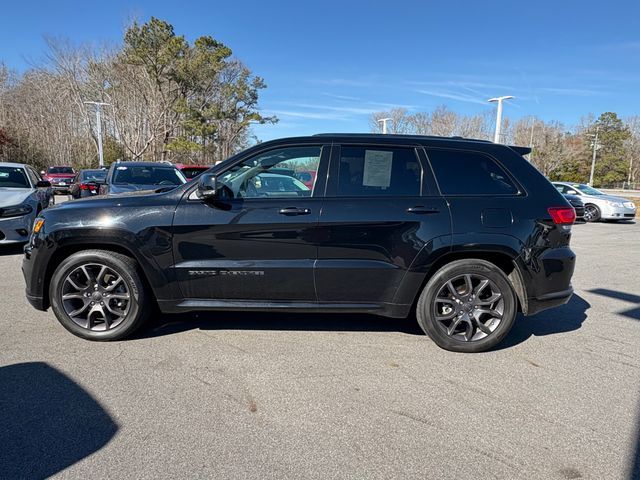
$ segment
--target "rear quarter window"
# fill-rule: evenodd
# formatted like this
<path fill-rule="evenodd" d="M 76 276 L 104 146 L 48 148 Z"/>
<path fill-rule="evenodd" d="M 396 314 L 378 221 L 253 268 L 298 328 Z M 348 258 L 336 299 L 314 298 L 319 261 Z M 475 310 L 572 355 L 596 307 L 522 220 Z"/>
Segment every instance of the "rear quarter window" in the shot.
<path fill-rule="evenodd" d="M 518 194 L 519 190 L 502 167 L 490 156 L 477 152 L 461 150 L 427 149 L 427 154 L 442 194 L 447 195 L 513 195 Z"/>

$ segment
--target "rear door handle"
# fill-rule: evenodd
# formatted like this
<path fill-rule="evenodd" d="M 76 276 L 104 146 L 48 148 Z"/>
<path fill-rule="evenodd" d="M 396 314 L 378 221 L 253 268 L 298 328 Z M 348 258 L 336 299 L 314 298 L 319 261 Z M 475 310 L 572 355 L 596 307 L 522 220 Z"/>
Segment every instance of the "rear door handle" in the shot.
<path fill-rule="evenodd" d="M 286 207 L 279 210 L 279 213 L 283 215 L 293 216 L 296 215 L 307 215 L 311 213 L 311 209 L 305 208 L 290 207 Z"/>
<path fill-rule="evenodd" d="M 406 209 L 407 214 L 408 213 L 421 214 L 430 214 L 439 213 L 439 210 L 435 208 L 430 208 L 422 206 L 413 206 L 415 207 L 410 207 Z"/>

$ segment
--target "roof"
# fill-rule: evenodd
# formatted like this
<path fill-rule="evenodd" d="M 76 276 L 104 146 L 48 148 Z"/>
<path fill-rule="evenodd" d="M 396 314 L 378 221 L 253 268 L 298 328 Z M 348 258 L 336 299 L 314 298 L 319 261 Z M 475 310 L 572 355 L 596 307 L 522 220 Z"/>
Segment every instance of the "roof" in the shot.
<path fill-rule="evenodd" d="M 369 133 L 322 133 L 314 135 L 315 137 L 322 136 L 327 136 L 345 138 L 352 138 L 356 139 L 360 138 L 373 139 L 396 139 L 420 141 L 427 140 L 455 140 L 486 143 L 492 143 L 491 141 L 480 139 L 476 139 L 457 136 L 445 137 L 447 136 L 421 135 L 391 134 Z"/>
<path fill-rule="evenodd" d="M 152 167 L 150 166 L 161 167 L 169 167 L 167 168 L 174 167 L 175 169 L 175 165 L 169 162 L 163 162 L 141 161 L 122 161 L 111 164 L 115 167 L 122 166 L 143 166 L 141 167 L 147 166 Z"/>
<path fill-rule="evenodd" d="M 18 167 L 23 168 L 27 165 L 23 164 L 10 162 L 0 162 L 0 167 Z"/>

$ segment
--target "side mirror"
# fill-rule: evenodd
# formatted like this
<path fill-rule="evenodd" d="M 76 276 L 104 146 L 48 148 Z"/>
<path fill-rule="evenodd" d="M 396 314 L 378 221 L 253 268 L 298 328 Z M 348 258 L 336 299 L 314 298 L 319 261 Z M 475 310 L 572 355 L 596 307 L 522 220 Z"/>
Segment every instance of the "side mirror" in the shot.
<path fill-rule="evenodd" d="M 209 200 L 216 199 L 218 195 L 218 188 L 217 179 L 215 174 L 204 173 L 198 177 L 198 187 L 197 191 L 198 197 L 204 200 Z"/>
<path fill-rule="evenodd" d="M 50 188 L 51 186 L 51 182 L 45 180 L 41 180 L 36 183 L 36 188 Z"/>

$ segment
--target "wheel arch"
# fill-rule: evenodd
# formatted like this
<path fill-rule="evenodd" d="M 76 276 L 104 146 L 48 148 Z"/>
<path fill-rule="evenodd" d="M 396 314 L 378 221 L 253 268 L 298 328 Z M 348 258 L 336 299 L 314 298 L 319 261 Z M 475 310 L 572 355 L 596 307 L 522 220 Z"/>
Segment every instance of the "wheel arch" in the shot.
<path fill-rule="evenodd" d="M 516 295 L 518 306 L 518 310 L 526 314 L 528 307 L 527 296 L 526 291 L 520 270 L 517 261 L 517 254 L 509 249 L 492 251 L 464 249 L 466 250 L 451 251 L 441 255 L 427 268 L 425 268 L 419 287 L 414 291 L 412 308 L 415 308 L 420 294 L 427 283 L 440 268 L 447 264 L 457 260 L 470 259 L 477 259 L 486 261 L 493 264 L 505 273 Z"/>
<path fill-rule="evenodd" d="M 154 290 L 151 287 L 147 273 L 143 267 L 139 258 L 134 254 L 134 250 L 121 244 L 106 242 L 91 243 L 79 242 L 62 246 L 55 251 L 48 262 L 43 283 L 43 304 L 46 309 L 51 305 L 49 295 L 50 283 L 56 269 L 63 260 L 76 253 L 87 250 L 102 250 L 121 254 L 126 256 L 135 260 L 138 266 L 140 275 L 153 301 L 157 302 Z"/>

